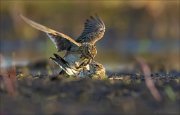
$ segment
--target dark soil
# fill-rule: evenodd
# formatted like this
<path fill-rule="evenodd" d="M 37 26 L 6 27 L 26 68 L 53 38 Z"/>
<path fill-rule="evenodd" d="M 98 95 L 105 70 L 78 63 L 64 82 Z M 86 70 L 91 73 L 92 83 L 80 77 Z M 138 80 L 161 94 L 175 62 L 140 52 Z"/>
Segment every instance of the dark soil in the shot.
<path fill-rule="evenodd" d="M 0 91 L 1 100 L 0 105 L 0 114 L 5 115 L 9 115 L 16 114 L 20 115 L 33 114 L 52 114 L 50 115 L 63 114 L 93 115 L 108 114 L 147 114 L 179 114 L 180 100 L 180 91 L 179 93 L 180 85 L 180 72 L 173 71 L 168 73 L 162 72 L 152 74 L 151 76 L 161 96 L 162 100 L 160 101 L 155 100 L 146 85 L 144 80 L 144 76 L 139 74 L 131 73 L 118 73 L 114 74 L 109 72 L 109 77 L 111 77 L 111 80 L 100 80 L 84 79 L 64 78 L 61 76 L 53 75 L 55 76 L 42 75 L 30 76 L 32 75 L 26 76 L 16 81 L 15 85 L 15 89 L 10 94 L 9 92 L 3 76 L 0 76 L 0 84 L 1 82 Z M 112 78 L 116 78 L 113 80 Z"/>

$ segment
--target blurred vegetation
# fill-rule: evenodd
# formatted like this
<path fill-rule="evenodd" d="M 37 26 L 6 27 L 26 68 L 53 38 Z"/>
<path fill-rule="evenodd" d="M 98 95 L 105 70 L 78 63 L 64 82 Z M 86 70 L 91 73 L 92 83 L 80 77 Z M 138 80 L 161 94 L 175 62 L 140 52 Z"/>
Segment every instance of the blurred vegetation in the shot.
<path fill-rule="evenodd" d="M 11 67 L 7 68 L 0 68 L 0 94 L 1 98 L 0 109 L 0 114 L 25 114 L 29 113 L 42 114 L 92 114 L 142 114 L 146 113 L 175 114 L 179 114 L 179 105 L 180 95 L 179 91 L 180 75 L 180 20 L 180 0 L 145 0 L 127 1 L 123 0 L 119 1 L 74 1 L 64 0 L 60 1 L 40 0 L 35 1 L 11 0 L 0 0 L 0 67 Z M 91 15 L 97 14 L 102 18 L 106 26 L 106 32 L 103 39 L 97 43 L 98 53 L 95 60 L 103 64 L 106 68 L 109 80 L 74 79 L 66 79 L 58 75 L 59 67 L 55 66 L 52 62 L 47 60 L 53 53 L 57 51 L 52 43 L 45 34 L 32 28 L 24 22 L 19 15 L 21 14 L 37 22 L 75 38 L 79 36 L 83 29 L 85 20 Z M 143 76 L 148 72 L 141 73 L 142 68 L 136 60 L 140 57 L 145 60 L 146 68 L 152 71 L 150 79 L 152 78 L 154 84 L 162 99 L 160 102 L 156 101 L 151 92 L 147 84 L 147 78 Z"/>
<path fill-rule="evenodd" d="M 90 15 L 94 15 L 96 13 L 102 18 L 106 26 L 106 32 L 104 38 L 97 43 L 98 47 L 98 54 L 96 58 L 99 61 L 104 64 L 109 62 L 114 63 L 128 63 L 133 57 L 138 55 L 146 57 L 158 57 L 158 60 L 162 60 L 170 63 L 172 69 L 176 69 L 180 70 L 179 59 L 180 39 L 179 31 L 180 9 L 180 3 L 178 0 L 168 1 L 161 0 L 155 1 L 96 1 L 51 1 L 47 0 L 39 1 L 11 1 L 1 0 L 1 6 L 0 11 L 1 17 L 0 19 L 1 23 L 0 27 L 1 53 L 6 56 L 11 56 L 12 52 L 16 52 L 18 58 L 22 57 L 26 59 L 33 60 L 47 58 L 53 54 L 56 50 L 52 43 L 43 33 L 31 28 L 30 26 L 26 24 L 20 19 L 19 14 L 22 14 L 35 21 L 66 34 L 74 38 L 78 37 L 82 31 L 84 22 Z M 154 58 L 149 61 L 159 62 Z M 112 57 L 116 59 L 112 61 Z"/>
<path fill-rule="evenodd" d="M 119 33 L 120 39 L 129 37 L 140 39 L 147 38 L 155 39 L 160 38 L 164 39 L 169 38 L 179 39 L 179 25 L 178 27 L 179 21 L 179 1 L 154 1 L 134 2 L 112 1 L 92 2 L 85 1 L 87 2 L 77 1 L 72 2 L 58 1 L 43 1 L 36 1 L 38 2 L 30 1 L 1 1 L 1 8 L 2 22 L 6 22 L 3 20 L 8 19 L 10 24 L 5 26 L 7 27 L 0 31 L 4 34 L 8 33 L 8 25 L 14 33 L 8 36 L 10 39 L 15 38 L 14 34 L 20 37 L 22 37 L 18 35 L 26 34 L 26 38 L 33 39 L 36 35 L 36 31 L 30 34 L 33 30 L 28 31 L 23 28 L 30 28 L 22 22 L 18 15 L 23 14 L 27 16 L 32 19 L 44 24 L 60 30 L 72 36 L 78 36 L 83 28 L 83 21 L 91 15 L 98 13 L 103 19 L 106 25 L 107 31 L 110 31 L 111 29 L 115 29 L 115 33 Z M 16 32 L 19 31 L 20 33 Z M 29 36 L 32 35 L 33 37 Z"/>

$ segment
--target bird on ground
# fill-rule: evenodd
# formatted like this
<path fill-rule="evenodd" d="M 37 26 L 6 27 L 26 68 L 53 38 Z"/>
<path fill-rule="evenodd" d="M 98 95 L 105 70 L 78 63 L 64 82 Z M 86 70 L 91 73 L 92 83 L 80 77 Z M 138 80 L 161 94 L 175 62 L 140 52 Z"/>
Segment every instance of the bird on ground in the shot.
<path fill-rule="evenodd" d="M 63 59 L 68 62 L 69 66 L 70 67 L 74 69 L 79 69 L 85 67 L 89 68 L 88 67 L 87 65 L 92 62 L 97 53 L 97 49 L 96 48 L 95 43 L 103 37 L 105 30 L 105 25 L 104 23 L 99 16 L 96 15 L 95 17 L 91 16 L 89 17 L 91 18 L 87 19 L 84 25 L 84 29 L 82 33 L 77 39 L 73 39 L 70 37 L 62 33 L 49 28 L 31 20 L 21 15 L 21 18 L 27 23 L 33 27 L 37 29 L 46 33 L 53 42 L 59 52 L 64 51 L 66 51 L 66 53 Z"/>
<path fill-rule="evenodd" d="M 105 69 L 103 65 L 97 62 L 93 61 L 92 62 L 88 64 L 89 68 L 90 69 L 85 68 L 81 68 L 77 69 L 71 68 L 71 67 L 68 62 L 63 59 L 63 58 L 56 54 L 54 54 L 54 57 L 50 57 L 50 59 L 54 61 L 54 63 L 55 63 L 63 70 L 65 71 L 63 72 L 59 75 L 67 76 L 78 77 L 82 78 L 86 78 L 88 77 L 94 79 L 103 79 L 107 78 L 105 71 Z"/>

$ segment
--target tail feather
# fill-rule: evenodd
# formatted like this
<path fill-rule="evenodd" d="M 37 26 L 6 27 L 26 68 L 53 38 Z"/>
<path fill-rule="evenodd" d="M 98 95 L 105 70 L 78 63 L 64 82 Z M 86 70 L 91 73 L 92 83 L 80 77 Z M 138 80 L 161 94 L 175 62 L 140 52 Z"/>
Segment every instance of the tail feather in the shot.
<path fill-rule="evenodd" d="M 69 75 L 76 75 L 77 71 L 73 69 L 69 66 L 68 62 L 63 59 L 63 58 L 56 54 L 54 54 L 54 57 L 56 58 L 50 57 L 51 61 L 52 60 L 58 65 L 59 65 L 61 69 L 62 69 Z"/>
<path fill-rule="evenodd" d="M 65 64 L 67 64 L 69 66 L 68 62 L 63 59 L 63 58 L 58 55 L 54 53 L 55 58 L 59 60 Z"/>

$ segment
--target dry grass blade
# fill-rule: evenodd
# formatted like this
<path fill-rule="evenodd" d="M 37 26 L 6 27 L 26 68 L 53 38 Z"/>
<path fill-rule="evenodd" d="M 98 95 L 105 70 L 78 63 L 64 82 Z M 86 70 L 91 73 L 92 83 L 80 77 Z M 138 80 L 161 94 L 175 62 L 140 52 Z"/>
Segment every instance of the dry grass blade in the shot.
<path fill-rule="evenodd" d="M 118 77 L 112 77 L 108 79 L 110 80 L 123 80 L 123 77 L 120 77 L 116 76 Z"/>
<path fill-rule="evenodd" d="M 153 81 L 150 76 L 151 75 L 151 71 L 149 67 L 143 58 L 138 58 L 140 57 L 136 58 L 136 59 L 140 65 L 142 70 L 144 74 L 146 86 L 147 86 L 153 96 L 157 101 L 161 101 L 161 99 L 162 101 L 161 96 L 159 92 L 155 86 Z"/>
<path fill-rule="evenodd" d="M 1 72 L 0 75 L 3 79 L 3 82 L 5 86 L 6 90 L 10 96 L 16 96 L 17 92 L 16 91 L 16 84 L 17 80 L 16 75 L 16 68 L 14 63 L 12 63 L 12 66 L 10 70 L 8 70 L 1 68 Z M 4 60 L 3 55 L 0 55 L 1 59 L 0 57 L 0 62 L 6 61 L 5 60 L 5 58 Z M 15 53 L 14 55 L 13 53 L 13 61 L 14 59 Z"/>

